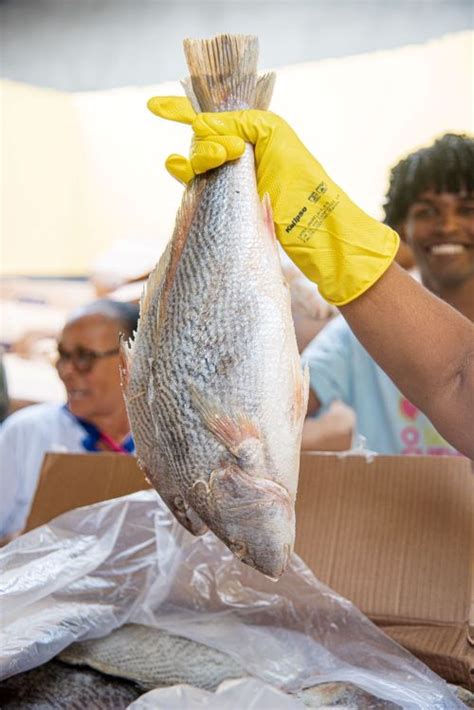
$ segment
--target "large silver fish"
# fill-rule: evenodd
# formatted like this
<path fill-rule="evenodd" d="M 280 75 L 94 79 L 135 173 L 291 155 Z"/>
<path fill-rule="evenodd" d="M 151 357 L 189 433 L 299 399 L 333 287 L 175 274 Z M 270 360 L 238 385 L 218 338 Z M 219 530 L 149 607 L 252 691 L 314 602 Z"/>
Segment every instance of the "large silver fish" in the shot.
<path fill-rule="evenodd" d="M 140 320 L 134 341 L 123 348 L 124 392 L 139 459 L 148 477 L 177 519 L 195 535 L 210 529 L 243 561 L 275 579 L 283 573 L 294 544 L 294 507 L 298 476 L 301 433 L 307 404 L 308 376 L 301 369 L 292 321 L 288 287 L 282 275 L 269 200 L 267 196 L 261 205 L 257 192 L 253 148 L 249 145 L 240 159 L 194 179 L 185 192 L 171 243 L 150 278 L 142 298 Z M 256 37 L 226 35 L 203 41 L 186 40 L 184 46 L 191 77 L 185 88 L 197 111 L 217 111 L 268 107 L 273 87 L 273 75 L 256 79 L 258 48 Z"/>

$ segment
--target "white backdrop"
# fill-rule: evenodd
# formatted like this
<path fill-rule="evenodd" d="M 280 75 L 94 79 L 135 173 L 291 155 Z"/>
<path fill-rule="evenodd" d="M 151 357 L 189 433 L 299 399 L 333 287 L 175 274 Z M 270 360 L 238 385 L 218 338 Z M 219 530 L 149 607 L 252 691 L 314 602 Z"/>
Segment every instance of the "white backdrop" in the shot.
<path fill-rule="evenodd" d="M 7 274 L 87 275 L 98 257 L 119 240 L 137 242 L 137 251 L 149 253 L 151 262 L 158 258 L 171 232 L 182 188 L 169 177 L 162 164 L 169 152 L 187 152 L 190 136 L 189 128 L 159 120 L 146 110 L 146 101 L 151 95 L 183 93 L 178 82 L 144 87 L 71 94 L 5 81 L 2 85 L 3 124 L 2 129 L 2 205 L 3 272 Z M 388 170 L 403 154 L 447 131 L 473 131 L 473 85 L 472 52 L 474 32 L 460 32 L 429 43 L 380 52 L 290 66 L 279 70 L 272 109 L 286 118 L 331 174 L 358 203 L 376 217 L 380 217 Z"/>

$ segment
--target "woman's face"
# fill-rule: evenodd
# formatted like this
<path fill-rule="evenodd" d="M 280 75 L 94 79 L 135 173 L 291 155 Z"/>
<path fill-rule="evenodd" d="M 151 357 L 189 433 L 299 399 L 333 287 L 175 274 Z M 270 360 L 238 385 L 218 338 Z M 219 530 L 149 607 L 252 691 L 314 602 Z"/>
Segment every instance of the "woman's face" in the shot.
<path fill-rule="evenodd" d="M 98 416 L 106 416 L 121 408 L 125 409 L 120 379 L 118 350 L 119 346 L 119 322 L 101 314 L 92 314 L 80 317 L 68 323 L 64 328 L 58 344 L 59 357 L 56 365 L 58 373 L 66 388 L 68 406 L 71 412 L 79 417 L 92 421 Z M 113 351 L 104 357 L 100 355 Z"/>

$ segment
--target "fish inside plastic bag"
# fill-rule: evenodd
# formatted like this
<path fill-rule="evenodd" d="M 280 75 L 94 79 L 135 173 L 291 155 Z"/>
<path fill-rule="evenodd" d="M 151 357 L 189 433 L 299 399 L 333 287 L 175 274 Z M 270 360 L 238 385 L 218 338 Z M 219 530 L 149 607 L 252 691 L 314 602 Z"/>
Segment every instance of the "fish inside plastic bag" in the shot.
<path fill-rule="evenodd" d="M 213 534 L 195 538 L 173 521 L 154 491 L 146 491 L 70 511 L 48 524 L 22 535 L 0 551 L 1 634 L 0 679 L 42 665 L 75 641 L 102 637 L 128 622 L 159 628 L 217 649 L 235 659 L 251 676 L 291 693 L 325 682 L 342 681 L 354 684 L 377 697 L 410 709 L 463 708 L 441 678 L 386 636 L 346 600 L 316 580 L 309 568 L 294 554 L 286 573 L 276 584 L 239 562 Z"/>
<path fill-rule="evenodd" d="M 132 681 L 145 691 L 164 686 L 176 686 L 184 684 L 211 691 L 216 690 L 223 681 L 247 676 L 245 669 L 231 657 L 213 648 L 159 629 L 137 624 L 126 624 L 105 637 L 73 643 L 58 656 L 59 660 L 76 667 L 85 665 L 108 675 Z"/>
<path fill-rule="evenodd" d="M 204 707 L 210 710 L 240 710 L 244 708 L 248 710 L 304 710 L 305 706 L 302 702 L 256 679 L 225 680 L 214 693 L 187 685 L 181 685 L 153 690 L 140 697 L 129 705 L 130 710 L 181 710 L 199 710 Z"/>
<path fill-rule="evenodd" d="M 60 653 L 57 659 L 68 664 L 76 674 L 88 667 L 109 677 L 133 682 L 144 691 L 173 686 L 174 692 L 149 696 L 157 699 L 157 707 L 162 707 L 166 697 L 166 702 L 181 698 L 181 689 L 185 686 L 212 692 L 221 690 L 225 682 L 234 679 L 245 679 L 249 674 L 238 662 L 227 654 L 205 645 L 152 627 L 135 624 L 126 624 L 105 637 L 74 643 Z M 343 707 L 348 708 L 369 708 L 373 710 L 398 710 L 399 705 L 385 700 L 377 699 L 354 684 L 343 682 L 321 683 L 298 692 L 297 697 L 306 707 L 315 708 Z M 39 668 L 12 677 L 5 682 L 24 693 L 31 678 L 35 684 L 37 671 L 42 681 L 42 671 L 57 662 L 53 659 Z M 203 702 L 207 697 L 212 703 L 217 696 L 223 701 L 219 693 L 215 695 L 192 694 L 193 702 Z M 266 688 L 276 689 L 254 678 L 249 678 L 249 683 L 241 688 L 255 687 L 257 682 Z M 233 692 L 226 699 L 226 707 L 230 706 L 239 693 Z M 81 682 L 77 701 L 82 702 L 83 686 Z M 243 704 L 235 703 L 235 710 L 241 710 Z M 269 701 L 275 695 L 264 692 Z M 0 703 L 4 684 L 0 683 Z M 55 694 L 52 686 L 49 694 Z M 57 694 L 63 696 L 57 687 Z M 63 685 L 64 681 L 62 677 L 59 681 Z M 186 702 L 192 704 L 188 697 Z M 289 698 L 296 696 L 283 695 Z"/>

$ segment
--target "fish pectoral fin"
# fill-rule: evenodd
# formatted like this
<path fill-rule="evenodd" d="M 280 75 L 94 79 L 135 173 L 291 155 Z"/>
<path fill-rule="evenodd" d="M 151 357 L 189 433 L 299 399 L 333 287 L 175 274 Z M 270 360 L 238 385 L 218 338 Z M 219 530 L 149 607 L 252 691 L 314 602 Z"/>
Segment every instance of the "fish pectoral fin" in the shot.
<path fill-rule="evenodd" d="M 195 386 L 191 384 L 191 393 L 193 403 L 208 428 L 225 447 L 236 457 L 242 456 L 249 447 L 249 443 L 254 442 L 253 448 L 261 444 L 261 434 L 255 422 L 246 414 L 232 409 L 224 411 L 221 405 L 209 397 L 205 397 Z"/>

